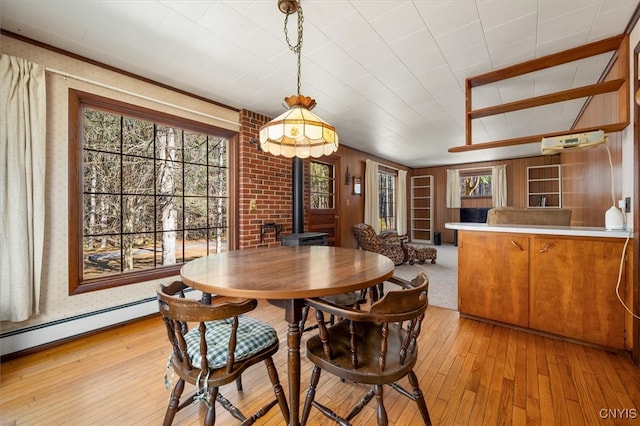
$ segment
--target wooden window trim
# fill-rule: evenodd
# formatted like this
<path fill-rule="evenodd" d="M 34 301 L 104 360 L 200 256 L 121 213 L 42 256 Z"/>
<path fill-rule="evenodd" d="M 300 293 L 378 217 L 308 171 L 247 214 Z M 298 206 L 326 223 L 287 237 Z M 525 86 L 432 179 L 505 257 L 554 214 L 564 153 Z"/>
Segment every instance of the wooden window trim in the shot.
<path fill-rule="evenodd" d="M 398 172 L 397 170 L 381 166 L 379 166 L 378 174 L 386 175 L 392 177 L 394 183 L 393 188 L 393 202 L 394 212 L 393 210 L 394 225 L 393 229 L 385 230 L 391 232 L 397 230 L 398 226 L 398 213 L 397 209 L 398 203 L 398 196 L 397 189 L 398 181 L 397 183 L 398 177 Z M 378 220 L 381 218 L 379 216 Z M 380 187 L 378 190 L 380 191 Z"/>
<path fill-rule="evenodd" d="M 68 220 L 69 238 L 68 242 L 69 290 L 70 295 L 78 294 L 178 275 L 182 263 L 162 267 L 84 280 L 82 263 L 83 255 L 82 243 L 83 235 L 82 184 L 83 156 L 81 107 L 85 104 L 121 115 L 131 115 L 135 117 L 199 132 L 217 135 L 228 139 L 229 197 L 227 238 L 228 250 L 235 250 L 238 238 L 236 214 L 238 198 L 237 194 L 238 168 L 238 138 L 237 133 L 210 125 L 137 106 L 120 101 L 73 89 L 69 89 L 68 131 L 69 139 L 68 147 L 69 169 L 68 177 L 69 187 Z"/>
<path fill-rule="evenodd" d="M 333 173 L 332 177 L 328 178 L 332 183 L 331 186 L 333 190 L 332 192 L 322 193 L 316 193 L 330 196 L 333 198 L 334 207 L 326 208 L 315 208 L 310 204 L 309 210 L 319 214 L 326 214 L 330 212 L 335 211 L 337 202 L 338 202 L 337 185 L 336 167 L 334 163 L 324 162 L 316 159 L 310 160 L 309 175 L 309 179 L 312 180 L 311 171 L 311 164 L 314 163 L 323 165 L 327 166 L 331 169 Z M 311 196 L 311 190 L 309 195 Z"/>

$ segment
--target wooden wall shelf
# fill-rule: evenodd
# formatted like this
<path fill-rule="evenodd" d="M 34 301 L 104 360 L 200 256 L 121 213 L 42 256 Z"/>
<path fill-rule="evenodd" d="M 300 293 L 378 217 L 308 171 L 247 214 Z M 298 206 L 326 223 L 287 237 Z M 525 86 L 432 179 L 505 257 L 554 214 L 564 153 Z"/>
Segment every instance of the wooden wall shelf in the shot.
<path fill-rule="evenodd" d="M 460 152 L 517 145 L 538 142 L 544 137 L 548 137 L 571 133 L 580 133 L 603 129 L 607 133 L 620 131 L 630 124 L 630 111 L 628 99 L 629 90 L 629 39 L 627 35 L 622 34 L 572 49 L 538 58 L 505 68 L 466 79 L 466 136 L 465 145 L 449 148 L 448 152 Z M 474 110 L 472 104 L 472 88 L 497 82 L 602 54 L 609 52 L 616 52 L 597 83 L 580 87 Z M 485 117 L 572 100 L 582 98 L 587 98 L 586 102 L 571 128 L 550 133 L 544 133 L 494 141 L 473 143 L 472 120 Z M 577 128 L 576 123 L 594 95 L 616 94 L 617 114 L 617 121 L 584 128 Z M 614 64 L 617 64 L 617 78 L 605 81 L 603 77 L 610 72 Z"/>

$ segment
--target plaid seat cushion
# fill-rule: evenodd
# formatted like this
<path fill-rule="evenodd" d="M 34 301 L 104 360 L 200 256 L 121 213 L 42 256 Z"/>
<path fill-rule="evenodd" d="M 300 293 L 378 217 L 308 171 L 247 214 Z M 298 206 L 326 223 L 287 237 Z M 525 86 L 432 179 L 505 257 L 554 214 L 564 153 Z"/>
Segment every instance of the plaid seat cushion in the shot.
<path fill-rule="evenodd" d="M 242 315 L 238 317 L 239 323 L 237 334 L 237 341 L 234 358 L 237 362 L 248 358 L 277 342 L 277 335 L 274 328 L 261 321 L 251 317 Z M 226 365 L 228 353 L 228 344 L 231 331 L 232 318 L 207 322 L 205 337 L 207 344 L 207 360 L 210 368 L 219 368 Z M 185 335 L 185 340 L 187 344 L 187 350 L 193 366 L 197 367 L 201 366 L 200 337 L 197 326 Z"/>

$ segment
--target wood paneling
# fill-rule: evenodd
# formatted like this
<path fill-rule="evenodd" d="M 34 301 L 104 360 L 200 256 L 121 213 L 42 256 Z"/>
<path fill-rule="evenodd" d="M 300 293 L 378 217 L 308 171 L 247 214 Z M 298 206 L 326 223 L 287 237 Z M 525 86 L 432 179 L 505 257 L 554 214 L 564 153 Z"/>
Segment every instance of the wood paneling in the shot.
<path fill-rule="evenodd" d="M 581 226 L 592 226 L 603 227 L 605 212 L 613 203 L 622 198 L 622 132 L 608 133 L 607 145 L 610 151 L 613 169 L 613 181 L 606 147 L 602 145 L 590 149 L 578 150 L 570 150 L 559 155 L 562 166 L 563 184 L 563 206 L 572 210 L 572 225 Z M 578 122 L 576 127 L 584 127 L 600 122 L 608 122 L 617 118 L 617 99 L 612 96 L 599 96 L 592 98 Z M 616 61 L 611 68 L 610 73 L 605 79 L 615 78 L 620 72 L 619 67 L 624 65 L 627 61 Z M 614 200 L 612 200 L 612 184 L 613 188 Z"/>
<path fill-rule="evenodd" d="M 351 232 L 351 225 L 364 222 L 364 202 L 368 189 L 365 184 L 365 161 L 369 159 L 396 169 L 408 170 L 408 175 L 411 175 L 409 168 L 352 148 L 341 144 L 336 154 L 340 159 L 340 169 L 337 181 L 342 187 L 339 203 L 340 241 L 340 245 L 344 247 L 357 248 L 357 243 Z M 353 182 L 345 186 L 345 173 L 348 166 L 352 178 L 361 178 L 362 184 L 362 195 L 353 194 Z M 407 200 L 410 200 L 409 190 L 411 182 L 407 181 Z M 407 220 L 409 224 L 409 211 Z"/>
<path fill-rule="evenodd" d="M 538 156 L 500 161 L 469 163 L 447 166 L 432 167 L 412 169 L 413 175 L 422 175 L 429 174 L 434 176 L 433 184 L 434 210 L 434 215 L 432 219 L 434 226 L 434 232 L 441 232 L 442 243 L 453 243 L 454 239 L 453 230 L 445 229 L 445 222 L 459 222 L 459 209 L 446 208 L 446 191 L 447 169 L 458 169 L 462 171 L 467 168 L 489 168 L 499 165 L 506 164 L 507 184 L 507 198 L 509 206 L 518 207 L 526 207 L 527 187 L 527 167 L 541 165 L 558 164 L 560 160 L 559 156 Z M 492 207 L 492 198 L 481 198 L 477 199 L 465 198 L 461 202 L 461 207 Z"/>

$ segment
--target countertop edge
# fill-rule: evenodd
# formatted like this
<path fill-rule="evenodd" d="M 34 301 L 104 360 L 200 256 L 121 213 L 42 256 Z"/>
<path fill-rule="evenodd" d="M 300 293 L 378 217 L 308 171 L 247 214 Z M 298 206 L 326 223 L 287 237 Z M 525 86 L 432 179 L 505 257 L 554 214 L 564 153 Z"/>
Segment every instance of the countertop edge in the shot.
<path fill-rule="evenodd" d="M 510 224 L 493 224 L 465 222 L 447 222 L 444 227 L 448 229 L 487 232 L 523 233 L 530 234 L 553 235 L 593 237 L 612 238 L 633 238 L 633 229 L 623 230 L 607 230 L 602 227 L 559 226 L 547 226 Z"/>

